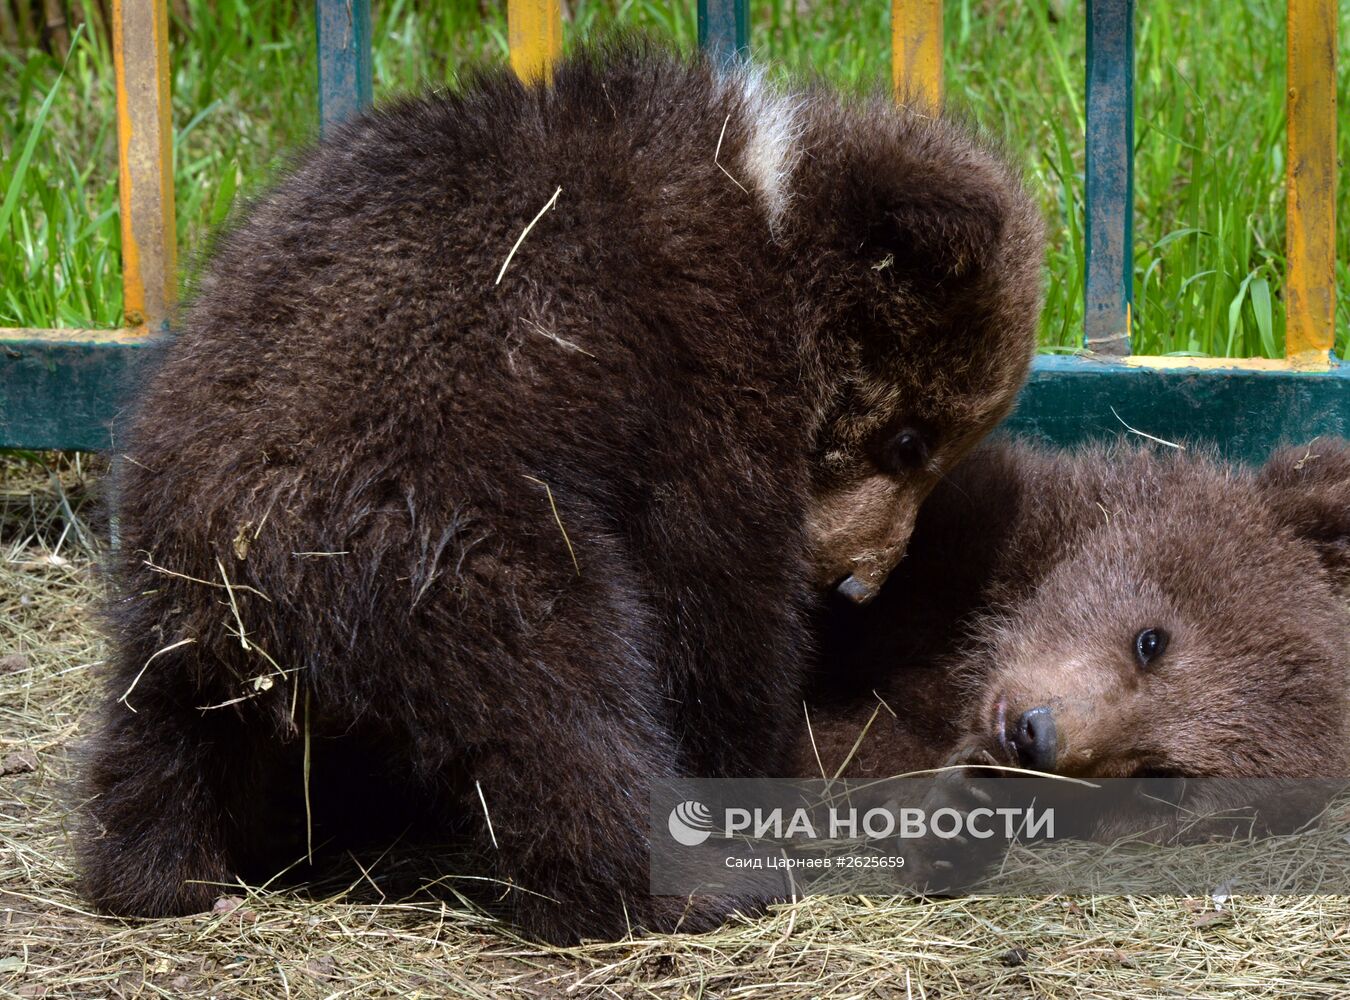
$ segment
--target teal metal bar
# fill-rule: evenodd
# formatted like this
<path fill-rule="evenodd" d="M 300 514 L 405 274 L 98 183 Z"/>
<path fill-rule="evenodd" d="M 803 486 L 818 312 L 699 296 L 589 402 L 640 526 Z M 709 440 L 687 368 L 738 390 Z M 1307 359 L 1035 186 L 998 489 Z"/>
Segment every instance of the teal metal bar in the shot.
<path fill-rule="evenodd" d="M 1350 437 L 1350 364 L 1334 363 L 1330 372 L 1259 371 L 1240 368 L 1214 370 L 1137 368 L 1087 357 L 1038 357 L 1030 381 L 1005 429 L 1063 446 L 1087 439 L 1129 435 L 1122 422 L 1149 434 L 1179 442 L 1210 441 L 1231 458 L 1258 462 L 1279 444 L 1305 441 L 1320 435 Z M 157 340 L 142 338 L 132 345 L 107 339 L 108 331 L 60 331 L 64 336 L 45 335 L 4 340 L 0 363 L 0 447 L 97 450 L 114 448 L 113 424 L 135 385 L 135 363 L 152 352 Z"/>
<path fill-rule="evenodd" d="M 698 0 L 698 33 L 700 47 L 711 52 L 720 53 L 725 60 L 748 54 L 749 41 L 748 37 L 749 21 L 747 0 Z"/>
<path fill-rule="evenodd" d="M 1133 276 L 1133 88 L 1134 66 L 1133 35 L 1134 0 L 1087 0 L 1086 183 L 1085 346 L 1105 355 L 1129 355 Z"/>
<path fill-rule="evenodd" d="M 321 135 L 328 135 L 335 126 L 359 113 L 370 105 L 372 99 L 371 26 L 369 0 L 317 0 L 317 31 L 319 74 L 319 100 Z"/>
<path fill-rule="evenodd" d="M 1136 437 L 1132 430 L 1184 445 L 1209 444 L 1231 459 L 1259 463 L 1280 445 L 1302 443 L 1319 436 L 1350 437 L 1350 364 L 1334 361 L 1329 372 L 1313 373 L 1236 367 L 1215 369 L 1137 367 L 1092 356 L 1039 356 L 1013 415 L 1003 425 L 1007 431 L 1064 447 L 1093 438 Z"/>
<path fill-rule="evenodd" d="M 135 390 L 135 371 L 139 362 L 166 341 L 162 336 L 133 336 L 116 330 L 11 330 L 0 333 L 0 448 L 20 448 L 42 450 L 108 450 L 115 447 L 114 423 Z"/>

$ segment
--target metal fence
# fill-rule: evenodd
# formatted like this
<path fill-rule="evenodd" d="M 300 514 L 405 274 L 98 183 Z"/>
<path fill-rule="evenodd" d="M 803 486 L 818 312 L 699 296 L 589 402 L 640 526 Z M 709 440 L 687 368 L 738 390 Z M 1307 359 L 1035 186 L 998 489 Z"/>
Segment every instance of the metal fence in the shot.
<path fill-rule="evenodd" d="M 1334 255 L 1336 165 L 1335 0 L 1288 0 L 1288 70 L 1286 352 L 1284 359 L 1210 359 L 1133 356 L 1129 349 L 1133 276 L 1133 0 L 1087 0 L 1085 349 L 1077 355 L 1039 357 L 1009 427 L 1059 444 L 1121 431 L 1123 423 L 1163 438 L 1210 440 L 1235 458 L 1260 459 L 1276 444 L 1328 434 L 1350 435 L 1350 367 L 1333 357 L 1335 300 Z M 117 409 L 138 356 L 169 328 L 176 284 L 166 0 L 113 0 L 126 329 L 120 330 L 0 330 L 0 447 L 108 449 Z M 356 113 L 371 101 L 371 25 L 369 0 L 318 0 L 319 106 L 323 130 Z M 892 4 L 892 75 L 896 93 L 937 108 L 943 96 L 941 0 L 895 0 Z M 560 0 L 508 0 L 510 64 L 524 80 L 546 80 L 563 47 Z M 730 59 L 747 52 L 750 20 L 747 0 L 698 0 L 699 44 Z"/>

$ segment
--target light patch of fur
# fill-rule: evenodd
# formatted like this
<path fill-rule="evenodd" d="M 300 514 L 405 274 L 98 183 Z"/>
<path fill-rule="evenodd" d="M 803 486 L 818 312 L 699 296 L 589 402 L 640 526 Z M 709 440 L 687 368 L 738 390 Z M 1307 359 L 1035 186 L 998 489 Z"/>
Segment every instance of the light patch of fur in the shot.
<path fill-rule="evenodd" d="M 751 66 L 739 66 L 727 70 L 718 80 L 719 89 L 732 95 L 749 134 L 734 170 L 755 192 L 767 217 L 771 229 L 776 230 L 786 214 L 791 198 L 791 181 L 793 172 L 801 155 L 801 139 L 804 128 L 801 97 L 775 92 L 766 81 L 763 69 Z"/>

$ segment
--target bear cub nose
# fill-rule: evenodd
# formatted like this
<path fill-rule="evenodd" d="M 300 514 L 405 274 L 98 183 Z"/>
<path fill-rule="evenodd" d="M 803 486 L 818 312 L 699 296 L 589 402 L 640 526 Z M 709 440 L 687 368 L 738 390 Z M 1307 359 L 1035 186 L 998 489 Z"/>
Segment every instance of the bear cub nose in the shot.
<path fill-rule="evenodd" d="M 1020 763 L 1023 767 L 1046 772 L 1052 771 L 1056 762 L 1057 744 L 1057 731 L 1052 709 L 1047 706 L 1039 706 L 1026 711 L 1016 721 L 1009 739 L 1017 754 Z"/>

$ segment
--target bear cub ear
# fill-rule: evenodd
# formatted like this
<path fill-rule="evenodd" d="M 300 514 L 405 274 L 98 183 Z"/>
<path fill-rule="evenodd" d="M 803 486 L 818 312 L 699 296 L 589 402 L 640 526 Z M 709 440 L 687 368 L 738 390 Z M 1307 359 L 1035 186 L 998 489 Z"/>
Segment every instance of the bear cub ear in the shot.
<path fill-rule="evenodd" d="M 913 122 L 897 140 L 862 144 L 852 150 L 839 221 L 869 265 L 883 271 L 892 266 L 901 274 L 922 276 L 925 282 L 976 277 L 998 260 L 1013 212 L 1029 210 L 1017 179 L 993 155 L 975 147 L 967 137 L 939 122 Z"/>
<path fill-rule="evenodd" d="M 1305 445 L 1278 450 L 1260 471 L 1257 480 L 1278 520 L 1316 548 L 1322 561 L 1340 587 L 1350 587 L 1350 441 L 1333 438 L 1318 438 Z"/>

